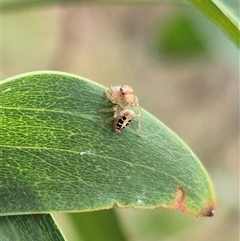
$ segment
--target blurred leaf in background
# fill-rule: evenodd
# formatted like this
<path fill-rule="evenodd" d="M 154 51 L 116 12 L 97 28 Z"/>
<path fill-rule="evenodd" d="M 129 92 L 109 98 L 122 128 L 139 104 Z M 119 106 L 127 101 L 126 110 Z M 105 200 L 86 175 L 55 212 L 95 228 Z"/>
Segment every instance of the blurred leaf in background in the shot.
<path fill-rule="evenodd" d="M 207 51 L 206 44 L 201 36 L 201 30 L 197 29 L 197 24 L 195 23 L 193 18 L 186 14 L 182 14 L 173 17 L 166 21 L 164 26 L 158 29 L 157 35 L 156 39 L 157 49 L 160 55 L 162 54 L 168 57 L 176 58 L 177 57 L 182 58 L 187 57 L 189 58 L 195 55 L 204 53 Z"/>
<path fill-rule="evenodd" d="M 121 230 L 121 226 L 119 222 L 118 216 L 116 215 L 114 210 L 102 210 L 94 212 L 76 213 L 68 214 L 68 218 L 76 230 L 75 237 L 82 237 L 83 240 L 111 241 L 120 241 L 129 240 L 124 237 L 124 230 Z M 75 240 L 73 236 L 71 240 Z"/>

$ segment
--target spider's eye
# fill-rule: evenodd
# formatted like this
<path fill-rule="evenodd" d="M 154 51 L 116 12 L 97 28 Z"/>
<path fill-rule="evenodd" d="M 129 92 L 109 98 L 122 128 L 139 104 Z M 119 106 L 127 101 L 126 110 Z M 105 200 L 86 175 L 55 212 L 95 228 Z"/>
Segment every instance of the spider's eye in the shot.
<path fill-rule="evenodd" d="M 122 95 L 125 95 L 125 93 L 123 89 L 121 88 L 120 90 Z"/>

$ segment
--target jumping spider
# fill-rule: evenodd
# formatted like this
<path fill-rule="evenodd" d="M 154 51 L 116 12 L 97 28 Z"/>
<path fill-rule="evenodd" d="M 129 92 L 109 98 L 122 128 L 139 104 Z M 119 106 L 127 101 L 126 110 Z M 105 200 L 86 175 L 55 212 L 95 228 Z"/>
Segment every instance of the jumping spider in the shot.
<path fill-rule="evenodd" d="M 134 93 L 132 88 L 128 85 L 124 85 L 120 86 L 110 86 L 108 90 L 104 92 L 106 96 L 114 105 L 112 108 L 108 109 L 102 109 L 98 111 L 103 112 L 113 112 L 113 116 L 102 123 L 105 123 L 114 120 L 114 131 L 118 133 L 119 133 L 131 122 L 135 115 L 135 114 L 130 108 L 134 106 L 138 107 L 138 116 L 139 120 L 138 127 L 138 135 L 140 135 L 141 124 L 141 120 L 142 116 L 141 113 L 141 109 L 139 105 L 137 96 Z"/>

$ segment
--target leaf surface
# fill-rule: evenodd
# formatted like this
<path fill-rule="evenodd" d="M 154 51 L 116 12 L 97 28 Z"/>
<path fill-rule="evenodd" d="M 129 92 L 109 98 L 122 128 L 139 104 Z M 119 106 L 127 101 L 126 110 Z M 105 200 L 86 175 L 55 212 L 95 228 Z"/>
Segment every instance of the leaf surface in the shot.
<path fill-rule="evenodd" d="M 215 198 L 213 188 L 210 180 L 202 165 L 192 152 L 175 134 L 159 121 L 147 112 L 143 110 L 141 136 L 137 135 L 138 123 L 136 119 L 120 134 L 113 132 L 113 122 L 98 127 L 99 122 L 111 117 L 112 113 L 98 113 L 99 109 L 113 107 L 103 94 L 105 88 L 95 83 L 80 77 L 60 72 L 33 72 L 3 81 L 0 87 L 1 98 L 0 143 L 1 152 L 0 161 L 0 194 L 0 214 L 5 215 L 16 213 L 43 213 L 55 211 L 90 211 L 111 208 L 114 204 L 120 207 L 153 208 L 161 207 L 177 209 L 198 216 L 212 216 L 215 205 Z"/>
<path fill-rule="evenodd" d="M 37 215 L 22 215 L 10 216 L 0 217 L 0 240 L 3 241 L 31 241 L 64 241 L 62 235 L 55 224 L 50 214 L 39 214 Z"/>

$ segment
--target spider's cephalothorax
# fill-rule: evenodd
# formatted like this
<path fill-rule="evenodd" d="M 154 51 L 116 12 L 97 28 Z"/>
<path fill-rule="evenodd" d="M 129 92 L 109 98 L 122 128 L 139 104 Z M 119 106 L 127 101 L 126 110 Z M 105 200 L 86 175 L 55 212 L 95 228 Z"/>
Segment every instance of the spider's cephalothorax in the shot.
<path fill-rule="evenodd" d="M 132 88 L 128 85 L 123 85 L 121 86 L 110 86 L 108 91 L 105 92 L 105 93 L 107 97 L 113 104 L 117 104 L 118 105 L 122 108 L 124 109 L 129 108 L 133 105 L 138 105 L 138 100 L 137 96 L 135 96 Z"/>

